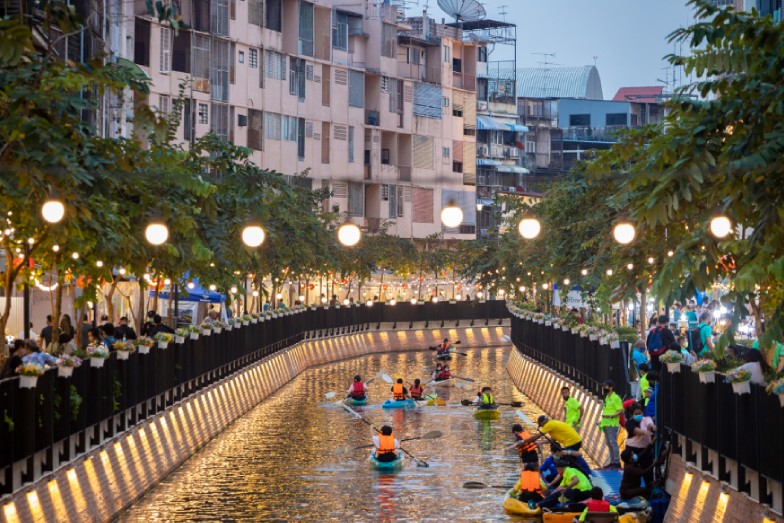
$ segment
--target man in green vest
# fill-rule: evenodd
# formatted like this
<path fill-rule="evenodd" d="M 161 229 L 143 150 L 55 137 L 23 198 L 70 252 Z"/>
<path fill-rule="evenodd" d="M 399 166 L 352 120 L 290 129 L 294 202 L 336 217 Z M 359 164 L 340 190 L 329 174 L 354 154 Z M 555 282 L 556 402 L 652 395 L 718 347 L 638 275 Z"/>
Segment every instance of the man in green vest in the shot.
<path fill-rule="evenodd" d="M 603 468 L 621 468 L 620 459 L 620 452 L 618 444 L 618 437 L 620 426 L 620 416 L 623 410 L 623 406 L 621 398 L 614 390 L 614 382 L 611 380 L 606 380 L 603 384 L 603 388 L 605 396 L 603 403 L 602 417 L 599 423 L 599 429 L 604 433 L 605 441 L 610 454 L 610 462 Z"/>

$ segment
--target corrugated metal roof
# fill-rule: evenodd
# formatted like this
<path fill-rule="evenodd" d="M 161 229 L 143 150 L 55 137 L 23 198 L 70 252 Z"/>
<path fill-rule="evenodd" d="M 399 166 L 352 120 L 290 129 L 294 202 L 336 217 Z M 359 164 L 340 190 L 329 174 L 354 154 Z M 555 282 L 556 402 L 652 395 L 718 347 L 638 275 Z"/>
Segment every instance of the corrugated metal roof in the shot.
<path fill-rule="evenodd" d="M 563 67 L 559 66 L 551 66 L 546 68 L 523 68 L 518 71 L 518 96 L 526 98 L 573 98 L 602 100 L 603 96 L 600 77 L 597 68 L 593 66 Z"/>

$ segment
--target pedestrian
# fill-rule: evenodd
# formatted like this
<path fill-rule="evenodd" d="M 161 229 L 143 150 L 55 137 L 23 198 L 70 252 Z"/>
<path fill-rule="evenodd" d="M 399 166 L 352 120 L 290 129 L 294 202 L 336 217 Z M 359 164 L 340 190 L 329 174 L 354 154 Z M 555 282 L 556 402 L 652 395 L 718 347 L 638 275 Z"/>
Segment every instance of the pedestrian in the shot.
<path fill-rule="evenodd" d="M 146 314 L 147 321 L 143 324 L 140 330 L 140 335 L 150 337 L 153 335 L 149 332 L 154 328 L 155 325 L 153 320 L 157 313 L 153 310 L 149 310 Z"/>
<path fill-rule="evenodd" d="M 737 368 L 735 371 L 746 370 L 750 372 L 750 382 L 753 383 L 765 386 L 766 385 L 765 376 L 771 369 L 761 352 L 758 350 L 747 350 L 743 357 L 744 364 Z"/>
<path fill-rule="evenodd" d="M 110 350 L 114 350 L 113 346 L 117 339 L 115 335 L 115 329 L 113 324 L 109 323 L 105 323 L 99 327 L 102 335 L 102 341 L 105 346 Z"/>
<path fill-rule="evenodd" d="M 153 324 L 152 328 L 148 332 L 148 336 L 152 337 L 156 334 L 160 332 L 164 332 L 173 334 L 175 331 L 168 326 L 162 323 L 162 317 L 156 313 L 153 317 Z"/>
<path fill-rule="evenodd" d="M 0 378 L 8 378 L 14 376 L 16 371 L 16 368 L 23 364 L 23 358 L 27 355 L 28 351 L 27 345 L 25 341 L 21 339 L 16 339 L 11 347 L 11 355 L 6 361 L 5 367 L 0 375 Z"/>
<path fill-rule="evenodd" d="M 137 335 L 134 329 L 128 324 L 128 320 L 127 316 L 122 316 L 119 321 L 120 325 L 115 328 L 115 337 L 120 340 L 126 341 L 127 340 L 137 340 Z"/>
<path fill-rule="evenodd" d="M 640 374 L 639 383 L 638 381 L 639 388 L 638 392 L 635 396 L 635 399 L 640 400 L 644 399 L 644 392 L 649 386 L 648 375 L 650 371 L 648 364 L 641 364 L 639 368 Z"/>
<path fill-rule="evenodd" d="M 652 469 L 665 461 L 669 453 L 670 449 L 666 449 L 659 458 L 647 467 L 643 468 L 638 462 L 639 457 L 632 449 L 626 448 L 621 456 L 624 464 L 622 477 L 619 489 L 619 493 L 622 500 L 628 500 L 640 496 L 649 499 L 654 485 L 646 483 L 645 487 L 642 486 L 642 479 Z"/>
<path fill-rule="evenodd" d="M 667 315 L 660 315 L 657 319 L 658 325 L 649 332 L 646 342 L 647 347 L 650 358 L 650 365 L 652 369 L 658 371 L 661 367 L 659 360 L 659 356 L 668 350 L 670 346 L 676 342 L 674 335 L 669 328 L 669 319 Z"/>
<path fill-rule="evenodd" d="M 207 316 L 204 320 L 204 323 L 214 323 L 218 320 L 219 316 L 218 311 L 214 309 L 210 309 L 207 314 Z"/>
<path fill-rule="evenodd" d="M 66 333 L 69 337 L 69 341 L 74 338 L 75 334 L 75 329 L 72 323 L 71 317 L 67 314 L 63 314 L 60 322 L 59 329 L 61 333 Z"/>
<path fill-rule="evenodd" d="M 87 348 L 88 342 L 88 334 L 89 330 L 93 327 L 91 322 L 87 313 L 83 313 L 82 318 L 80 347 L 83 351 Z"/>
<path fill-rule="evenodd" d="M 627 432 L 626 449 L 630 450 L 638 456 L 637 464 L 644 469 L 649 467 L 654 462 L 654 456 L 653 439 L 657 429 L 652 418 L 643 414 L 643 407 L 639 404 L 634 404 L 630 410 L 630 414 L 627 419 L 625 427 Z M 652 467 L 644 476 L 646 486 L 652 484 L 653 480 L 653 472 Z"/>
<path fill-rule="evenodd" d="M 675 346 L 671 347 L 671 350 L 677 350 L 684 357 L 683 362 L 688 365 L 691 365 L 696 359 L 696 354 L 695 354 L 689 350 L 688 336 L 682 335 L 677 338 L 677 349 Z"/>
<path fill-rule="evenodd" d="M 35 363 L 42 366 L 48 365 L 53 367 L 56 366 L 59 360 L 50 354 L 41 351 L 40 347 L 36 344 L 34 345 L 28 345 L 28 354 L 22 358 L 22 363 Z"/>
<path fill-rule="evenodd" d="M 579 430 L 583 414 L 583 408 L 575 398 L 571 396 L 569 387 L 563 386 L 561 391 L 564 402 L 564 422 L 576 430 Z"/>
<path fill-rule="evenodd" d="M 699 318 L 699 322 L 695 328 L 689 330 L 689 345 L 698 358 L 703 358 L 716 349 L 713 340 L 713 334 L 711 326 L 711 313 L 706 311 L 701 314 Z"/>
<path fill-rule="evenodd" d="M 604 397 L 603 402 L 603 408 L 599 428 L 604 434 L 605 442 L 610 454 L 610 461 L 606 464 L 604 468 L 620 468 L 620 453 L 618 443 L 618 439 L 620 424 L 620 416 L 623 411 L 623 407 L 621 398 L 614 390 L 614 382 L 611 380 L 606 380 L 603 384 Z"/>
<path fill-rule="evenodd" d="M 41 331 L 38 341 L 38 345 L 41 346 L 48 347 L 52 342 L 52 335 L 53 331 L 52 320 L 52 315 L 47 315 L 46 320 L 46 325 Z"/>
<path fill-rule="evenodd" d="M 655 420 L 657 419 L 656 407 L 656 403 L 658 392 L 659 373 L 655 371 L 648 372 L 648 377 L 649 386 L 646 390 L 645 409 L 644 411 L 646 416 L 649 416 Z"/>

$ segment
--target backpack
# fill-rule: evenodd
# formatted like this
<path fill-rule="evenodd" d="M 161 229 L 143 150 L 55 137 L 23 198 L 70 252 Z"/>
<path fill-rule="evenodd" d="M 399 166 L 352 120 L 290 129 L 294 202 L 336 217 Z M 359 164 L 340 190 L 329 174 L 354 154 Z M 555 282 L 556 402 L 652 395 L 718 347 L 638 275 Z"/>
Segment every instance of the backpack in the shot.
<path fill-rule="evenodd" d="M 661 326 L 662 327 L 657 327 L 649 333 L 647 341 L 648 350 L 651 355 L 661 355 L 666 351 L 667 347 L 664 346 L 662 332 L 665 327 Z"/>
<path fill-rule="evenodd" d="M 689 330 L 688 333 L 689 345 L 689 349 L 698 355 L 704 349 L 704 345 L 702 341 L 701 334 L 702 329 L 706 325 L 700 325 Z"/>

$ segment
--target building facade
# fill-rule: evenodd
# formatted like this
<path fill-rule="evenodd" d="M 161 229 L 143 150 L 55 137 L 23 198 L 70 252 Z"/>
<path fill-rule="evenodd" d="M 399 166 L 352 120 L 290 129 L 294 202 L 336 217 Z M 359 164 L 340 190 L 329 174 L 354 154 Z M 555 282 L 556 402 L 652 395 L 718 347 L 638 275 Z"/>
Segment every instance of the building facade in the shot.
<path fill-rule="evenodd" d="M 468 239 L 475 237 L 475 176 L 476 79 L 483 66 L 479 61 L 482 44 L 464 40 L 461 28 L 436 23 L 425 15 L 406 19 L 397 7 L 386 2 L 337 0 L 195 0 L 179 4 L 180 14 L 191 29 L 177 34 L 148 15 L 144 0 L 135 0 L 132 13 L 118 13 L 118 20 L 131 20 L 118 30 L 118 41 L 127 43 L 115 51 L 117 56 L 133 61 L 152 79 L 148 103 L 163 112 L 170 112 L 178 95 L 185 98 L 177 139 L 186 144 L 209 132 L 253 151 L 252 162 L 287 175 L 306 174 L 296 181 L 314 189 L 329 188 L 331 195 L 324 208 L 346 214 L 352 221 L 374 233 L 388 222 L 388 233 L 415 238 L 443 232 L 445 238 Z M 463 209 L 464 221 L 457 229 L 444 230 L 439 219 L 442 207 L 454 202 Z M 131 132 L 129 121 L 117 133 Z"/>

